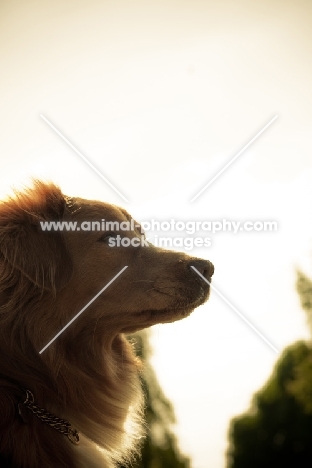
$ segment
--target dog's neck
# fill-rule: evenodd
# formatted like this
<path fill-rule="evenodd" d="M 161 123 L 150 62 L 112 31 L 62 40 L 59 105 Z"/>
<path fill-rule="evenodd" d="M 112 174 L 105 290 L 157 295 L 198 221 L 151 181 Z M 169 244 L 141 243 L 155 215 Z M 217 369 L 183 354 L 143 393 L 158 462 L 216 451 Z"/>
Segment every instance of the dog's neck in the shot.
<path fill-rule="evenodd" d="M 104 341 L 101 353 L 96 347 L 86 349 L 78 355 L 69 350 L 68 354 L 58 357 L 61 347 L 51 348 L 43 358 L 33 355 L 35 362 L 29 361 L 29 370 L 20 367 L 18 381 L 16 369 L 7 368 L 7 377 L 2 376 L 0 383 L 0 400 L 4 405 L 4 413 L 0 425 L 7 428 L 5 432 L 10 441 L 9 445 L 13 447 L 17 432 L 23 440 L 25 448 L 30 445 L 30 438 L 34 438 L 33 451 L 18 455 L 29 461 L 28 465 L 33 467 L 31 458 L 36 452 L 39 457 L 45 457 L 47 446 L 49 452 L 56 444 L 59 448 L 59 457 L 82 455 L 87 450 L 90 455 L 83 467 L 106 467 L 111 466 L 109 461 L 111 454 L 122 463 L 137 451 L 142 435 L 142 426 L 143 400 L 139 377 L 139 364 L 130 344 L 123 335 L 116 335 L 112 342 Z M 35 406 L 47 412 L 53 418 L 57 417 L 69 421 L 73 429 L 80 429 L 80 444 L 75 446 L 64 436 L 38 419 L 29 409 L 24 408 L 24 416 L 29 417 L 29 424 L 24 423 L 18 411 L 18 404 L 25 402 L 26 396 L 23 388 L 29 388 L 33 394 Z M 92 457 L 105 458 L 105 463 L 99 461 L 95 464 L 91 463 Z M 0 441 L 0 454 L 3 449 Z M 96 446 L 101 447 L 100 453 Z M 127 430 L 131 426 L 132 430 Z"/>
<path fill-rule="evenodd" d="M 64 419 L 58 417 L 52 414 L 40 406 L 36 405 L 34 395 L 30 390 L 26 389 L 25 392 L 25 399 L 18 404 L 18 411 L 20 416 L 24 423 L 28 424 L 29 418 L 25 410 L 31 411 L 41 422 L 48 425 L 62 434 L 66 436 L 71 443 L 78 445 L 79 443 L 79 434 L 77 430 L 72 428 L 70 422 Z"/>

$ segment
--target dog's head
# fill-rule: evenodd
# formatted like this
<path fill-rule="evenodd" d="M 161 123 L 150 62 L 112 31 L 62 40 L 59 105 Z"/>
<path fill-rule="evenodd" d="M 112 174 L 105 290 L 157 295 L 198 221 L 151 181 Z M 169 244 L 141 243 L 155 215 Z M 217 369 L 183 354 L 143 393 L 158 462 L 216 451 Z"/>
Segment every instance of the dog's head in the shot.
<path fill-rule="evenodd" d="M 0 207 L 0 301 L 3 310 L 9 309 L 6 304 L 18 296 L 19 308 L 15 303 L 15 309 L 21 309 L 26 301 L 33 300 L 34 295 L 42 300 L 43 310 L 39 313 L 40 301 L 33 305 L 36 310 L 36 326 L 29 313 L 28 322 L 30 328 L 38 327 L 36 347 L 57 332 L 87 305 L 86 309 L 71 328 L 73 333 L 107 335 L 112 336 L 121 332 L 132 332 L 159 323 L 171 322 L 187 316 L 193 309 L 206 301 L 209 294 L 209 284 L 213 271 L 213 265 L 208 261 L 155 247 L 145 241 L 139 226 L 124 209 L 101 202 L 67 198 L 56 186 L 36 182 L 34 188 L 23 193 L 18 193 L 15 198 L 2 203 Z M 46 311 L 46 300 L 50 300 L 50 318 Z M 205 279 L 196 274 L 192 267 L 196 268 Z M 125 269 L 115 280 L 111 282 L 122 269 Z M 14 287 L 20 291 L 15 295 Z M 23 296 L 28 285 L 27 295 Z M 104 287 L 103 293 L 96 297 Z"/>

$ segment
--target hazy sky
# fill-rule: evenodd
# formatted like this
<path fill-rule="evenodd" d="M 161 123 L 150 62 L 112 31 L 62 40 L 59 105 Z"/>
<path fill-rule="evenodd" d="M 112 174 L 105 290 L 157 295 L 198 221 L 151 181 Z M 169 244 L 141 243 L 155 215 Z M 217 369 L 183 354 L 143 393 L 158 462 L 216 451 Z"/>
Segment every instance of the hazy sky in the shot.
<path fill-rule="evenodd" d="M 217 267 L 213 282 L 219 291 L 279 349 L 308 333 L 294 288 L 295 268 L 298 264 L 312 275 L 311 260 L 312 223 L 311 218 L 312 174 L 311 137 L 312 109 L 311 78 L 311 25 L 312 3 L 308 1 L 90 1 L 1 0 L 0 5 L 0 126 L 1 195 L 14 185 L 24 184 L 31 175 L 53 179 L 69 194 L 101 199 L 124 206 L 138 219 L 233 220 L 276 220 L 279 230 L 274 233 L 221 233 L 212 235 L 212 247 L 192 250 L 189 254 L 211 259 Z M 234 312 L 217 294 L 212 293 L 211 301 L 186 320 L 172 325 L 155 327 L 153 335 L 154 361 L 162 386 L 175 404 L 181 448 L 193 456 L 194 468 L 223 468 L 229 418 L 247 408 L 252 394 L 266 381 L 277 356 Z M 41 113 L 49 120 L 129 199 L 126 204 L 40 117 Z M 189 200 L 276 115 L 277 119 L 193 204 Z"/>

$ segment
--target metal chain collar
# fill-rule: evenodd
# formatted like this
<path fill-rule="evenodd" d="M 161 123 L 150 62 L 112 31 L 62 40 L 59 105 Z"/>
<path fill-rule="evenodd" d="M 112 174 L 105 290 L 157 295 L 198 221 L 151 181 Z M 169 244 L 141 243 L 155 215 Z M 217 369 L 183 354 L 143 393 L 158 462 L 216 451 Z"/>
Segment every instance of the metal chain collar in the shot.
<path fill-rule="evenodd" d="M 52 427 L 57 430 L 61 433 L 67 436 L 71 443 L 78 445 L 79 443 L 79 434 L 77 430 L 72 428 L 70 422 L 66 420 L 57 417 L 53 415 L 44 409 L 34 404 L 34 396 L 30 390 L 25 390 L 26 394 L 26 398 L 21 404 L 27 408 L 44 423 Z M 19 413 L 24 421 L 24 419 L 21 408 L 19 403 Z"/>

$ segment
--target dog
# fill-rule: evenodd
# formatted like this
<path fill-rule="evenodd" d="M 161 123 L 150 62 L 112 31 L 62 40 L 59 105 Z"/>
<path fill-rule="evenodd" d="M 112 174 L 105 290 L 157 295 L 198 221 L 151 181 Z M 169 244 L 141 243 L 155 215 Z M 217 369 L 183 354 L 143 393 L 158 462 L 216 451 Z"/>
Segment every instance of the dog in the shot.
<path fill-rule="evenodd" d="M 0 453 L 1 467 L 20 468 L 111 468 L 130 461 L 138 452 L 144 433 L 143 414 L 144 400 L 140 382 L 141 363 L 126 335 L 154 325 L 183 319 L 208 299 L 211 279 L 214 268 L 211 262 L 155 247 L 147 243 L 139 226 L 124 209 L 106 203 L 64 196 L 56 185 L 35 180 L 33 186 L 0 203 Z M 118 223 L 130 223 L 134 228 L 127 232 L 128 238 L 139 245 L 124 247 L 111 247 L 109 242 L 125 232 L 78 229 L 85 220 Z M 48 222 L 76 222 L 76 230 L 44 229 Z M 207 281 L 202 279 L 190 266 L 195 267 Z"/>

